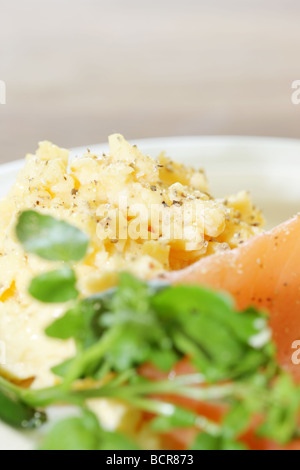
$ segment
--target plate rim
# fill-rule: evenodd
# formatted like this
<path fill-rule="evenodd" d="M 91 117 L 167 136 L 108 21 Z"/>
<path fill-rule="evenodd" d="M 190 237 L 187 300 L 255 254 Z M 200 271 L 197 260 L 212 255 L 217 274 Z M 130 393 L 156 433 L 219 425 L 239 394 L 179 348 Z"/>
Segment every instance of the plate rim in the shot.
<path fill-rule="evenodd" d="M 180 136 L 156 137 L 136 139 L 132 138 L 127 140 L 132 144 L 134 144 L 140 147 L 156 148 L 157 146 L 170 145 L 185 145 L 188 147 L 194 145 L 201 145 L 205 144 L 211 146 L 219 145 L 220 146 L 229 144 L 233 146 L 257 146 L 257 145 L 266 147 L 272 145 L 283 147 L 288 146 L 300 147 L 300 139 L 294 138 L 255 136 L 233 135 L 192 135 L 190 136 Z M 18 171 L 25 160 L 25 156 L 23 158 L 14 160 L 0 164 L 1 173 L 14 171 Z M 108 142 L 103 142 L 101 143 L 90 144 L 74 147 L 70 147 L 68 150 L 74 155 L 86 152 L 90 148 L 98 147 L 102 149 L 108 147 Z"/>

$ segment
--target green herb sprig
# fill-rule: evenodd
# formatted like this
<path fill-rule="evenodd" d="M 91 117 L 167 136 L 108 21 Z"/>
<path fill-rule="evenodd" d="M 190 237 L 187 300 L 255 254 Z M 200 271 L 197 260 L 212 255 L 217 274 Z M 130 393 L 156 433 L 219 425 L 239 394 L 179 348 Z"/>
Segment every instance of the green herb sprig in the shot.
<path fill-rule="evenodd" d="M 298 418 L 300 403 L 300 391 L 289 376 L 278 367 L 276 353 L 265 313 L 250 307 L 242 312 L 236 311 L 233 300 L 226 294 L 198 286 L 172 286 L 144 282 L 127 273 L 121 273 L 118 287 L 85 299 L 77 298 L 75 274 L 71 267 L 43 274 L 31 282 L 30 291 L 40 301 L 73 301 L 64 315 L 47 327 L 46 333 L 49 337 L 64 340 L 73 338 L 77 348 L 76 355 L 52 370 L 61 380 L 59 385 L 42 390 L 23 389 L 0 377 L 0 418 L 11 425 L 23 428 L 41 426 L 45 418 L 44 411 L 50 404 L 65 403 L 76 405 L 81 410 L 80 415 L 63 421 L 55 425 L 42 444 L 42 449 L 134 449 L 137 445 L 121 435 L 103 430 L 95 416 L 87 408 L 87 400 L 94 398 L 117 399 L 138 410 L 152 413 L 155 417 L 150 424 L 155 433 L 166 433 L 175 429 L 194 428 L 200 431 L 191 449 L 242 450 L 246 447 L 240 443 L 240 438 L 249 428 L 255 416 L 259 416 L 261 424 L 256 430 L 257 434 L 284 445 L 298 436 Z M 85 255 L 87 248 L 87 237 L 69 224 L 31 212 L 20 215 L 17 227 L 17 236 L 26 249 L 45 258 L 69 262 L 78 260 Z M 177 406 L 170 396 L 226 405 L 228 410 L 221 422 L 217 423 L 197 414 L 188 407 Z M 139 374 L 140 366 L 147 362 L 166 374 L 164 379 L 149 381 Z M 188 357 L 196 373 L 179 376 L 167 374 L 177 362 Z M 86 388 L 77 386 L 86 378 L 93 380 L 94 387 Z"/>

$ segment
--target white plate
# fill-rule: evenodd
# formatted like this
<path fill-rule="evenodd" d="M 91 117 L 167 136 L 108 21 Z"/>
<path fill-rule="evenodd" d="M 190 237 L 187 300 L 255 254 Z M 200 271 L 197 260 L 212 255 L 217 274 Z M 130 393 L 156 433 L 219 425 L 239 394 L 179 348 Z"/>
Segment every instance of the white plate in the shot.
<path fill-rule="evenodd" d="M 208 176 L 211 191 L 216 197 L 228 195 L 243 189 L 249 190 L 256 204 L 264 211 L 269 227 L 276 225 L 300 211 L 300 141 L 296 140 L 265 138 L 237 137 L 177 137 L 173 138 L 146 139 L 134 142 L 146 153 L 155 157 L 163 150 L 171 157 L 186 164 L 204 168 Z M 19 433 L 1 424 L 0 429 L 0 450 L 8 450 L 29 449 L 35 446 L 35 438 L 30 434 Z M 17 173 L 24 165 L 24 161 L 18 161 L 0 166 L 0 197 L 4 196 L 14 180 Z M 72 155 L 76 157 L 90 148 L 93 152 L 100 153 L 108 151 L 107 145 L 92 145 L 72 150 Z"/>

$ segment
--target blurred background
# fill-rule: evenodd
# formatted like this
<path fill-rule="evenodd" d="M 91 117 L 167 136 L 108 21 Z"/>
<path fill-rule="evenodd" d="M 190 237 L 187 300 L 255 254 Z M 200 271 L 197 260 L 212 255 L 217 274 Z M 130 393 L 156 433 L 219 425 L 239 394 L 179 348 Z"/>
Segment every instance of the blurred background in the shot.
<path fill-rule="evenodd" d="M 22 158 L 26 152 L 35 150 L 38 141 L 47 139 L 66 147 L 104 142 L 110 133 L 120 132 L 130 139 L 159 136 L 228 134 L 300 137 L 300 107 L 291 103 L 292 82 L 300 78 L 299 58 L 300 38 L 300 0 L 0 0 L 0 80 L 6 81 L 7 91 L 6 105 L 0 105 L 0 162 Z"/>

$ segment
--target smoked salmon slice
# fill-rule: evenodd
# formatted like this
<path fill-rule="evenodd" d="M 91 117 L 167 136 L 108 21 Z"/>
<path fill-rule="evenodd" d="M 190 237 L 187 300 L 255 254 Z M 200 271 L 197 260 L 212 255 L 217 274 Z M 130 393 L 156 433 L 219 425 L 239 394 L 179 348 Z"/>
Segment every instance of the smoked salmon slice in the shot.
<path fill-rule="evenodd" d="M 277 348 L 279 364 L 286 370 L 290 372 L 298 383 L 300 382 L 300 365 L 293 364 L 292 359 L 294 351 L 292 347 L 294 342 L 300 339 L 300 215 L 268 232 L 254 238 L 234 250 L 221 253 L 204 258 L 183 270 L 166 274 L 167 281 L 177 284 L 200 284 L 227 291 L 233 295 L 240 310 L 250 306 L 255 306 L 268 311 L 270 316 L 270 325 Z"/>
<path fill-rule="evenodd" d="M 189 267 L 179 271 L 174 271 L 165 275 L 165 279 L 173 284 L 185 284 L 204 285 L 229 292 L 236 300 L 237 308 L 242 309 L 253 306 L 267 311 L 274 341 L 277 347 L 278 361 L 282 368 L 291 374 L 296 382 L 300 383 L 300 365 L 294 364 L 292 358 L 294 352 L 293 343 L 300 339 L 300 215 L 270 231 L 253 238 L 238 248 L 204 258 Z M 241 441 L 247 443 L 250 449 L 259 450 L 300 450 L 300 440 L 296 439 L 284 448 L 269 440 L 256 437 L 254 427 L 241 437 Z M 225 410 L 222 405 L 212 405 L 193 401 L 182 398 L 178 404 L 195 411 L 217 422 L 221 420 Z M 166 445 L 173 449 L 186 449 L 194 439 L 195 429 L 174 431 L 166 435 Z M 179 375 L 193 371 L 187 358 L 176 365 L 174 372 Z M 142 369 L 142 374 L 150 379 L 157 380 L 160 376 L 159 372 L 151 366 L 145 365 Z"/>

